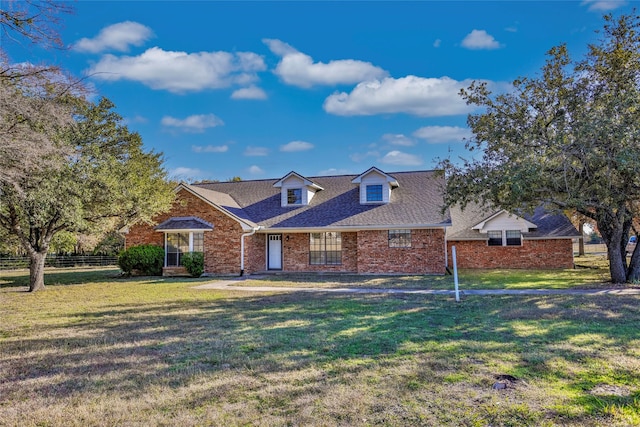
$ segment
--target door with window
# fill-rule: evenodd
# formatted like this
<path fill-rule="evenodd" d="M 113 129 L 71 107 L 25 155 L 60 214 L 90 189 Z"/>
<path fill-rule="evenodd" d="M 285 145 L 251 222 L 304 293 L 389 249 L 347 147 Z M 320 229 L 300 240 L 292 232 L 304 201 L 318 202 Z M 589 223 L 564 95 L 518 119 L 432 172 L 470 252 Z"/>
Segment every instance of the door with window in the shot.
<path fill-rule="evenodd" d="M 282 270 L 282 235 L 278 234 L 269 234 L 268 237 L 268 264 L 267 268 L 270 270 Z"/>

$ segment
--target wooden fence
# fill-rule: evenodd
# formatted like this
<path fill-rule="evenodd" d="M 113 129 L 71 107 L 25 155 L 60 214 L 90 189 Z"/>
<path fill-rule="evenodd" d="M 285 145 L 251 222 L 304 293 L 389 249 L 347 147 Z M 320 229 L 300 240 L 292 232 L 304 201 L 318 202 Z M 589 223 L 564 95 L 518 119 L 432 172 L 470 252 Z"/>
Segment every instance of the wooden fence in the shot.
<path fill-rule="evenodd" d="M 64 268 L 67 267 L 94 266 L 113 266 L 117 265 L 117 257 L 113 256 L 87 255 L 72 255 L 66 256 L 48 255 L 44 264 L 48 267 Z M 0 257 L 0 270 L 5 270 L 27 268 L 29 267 L 29 257 Z"/>

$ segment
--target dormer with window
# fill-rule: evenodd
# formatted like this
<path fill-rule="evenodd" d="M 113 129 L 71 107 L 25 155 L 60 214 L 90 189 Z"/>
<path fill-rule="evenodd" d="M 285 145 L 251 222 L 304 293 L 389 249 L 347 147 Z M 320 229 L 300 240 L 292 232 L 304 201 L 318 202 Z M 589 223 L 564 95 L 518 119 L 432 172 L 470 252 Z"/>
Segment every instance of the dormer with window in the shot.
<path fill-rule="evenodd" d="M 516 215 L 511 214 L 504 210 L 498 212 L 472 227 L 472 229 L 487 235 L 487 246 L 521 246 L 523 233 L 526 233 L 537 228 L 536 225 Z"/>
<path fill-rule="evenodd" d="M 396 179 L 389 175 L 374 167 L 373 167 L 352 180 L 352 183 L 360 185 L 360 204 L 385 204 L 390 202 L 391 198 L 391 193 L 393 189 L 398 187 L 399 185 Z"/>
<path fill-rule="evenodd" d="M 281 188 L 281 207 L 288 207 L 305 206 L 310 204 L 311 200 L 317 191 L 323 190 L 322 187 L 310 180 L 294 172 L 291 172 L 275 183 L 273 187 Z"/>

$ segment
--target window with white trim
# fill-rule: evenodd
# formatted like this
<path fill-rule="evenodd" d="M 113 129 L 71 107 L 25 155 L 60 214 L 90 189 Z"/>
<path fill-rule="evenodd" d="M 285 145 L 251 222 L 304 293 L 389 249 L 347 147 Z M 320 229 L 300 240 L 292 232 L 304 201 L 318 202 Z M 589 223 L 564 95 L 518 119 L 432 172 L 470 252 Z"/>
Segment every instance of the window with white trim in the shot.
<path fill-rule="evenodd" d="M 374 185 L 366 185 L 366 202 L 383 202 L 383 186 L 380 184 L 376 184 Z"/>
<path fill-rule="evenodd" d="M 312 265 L 341 265 L 342 244 L 340 232 L 326 232 L 324 233 L 310 233 L 310 258 L 309 263 Z"/>
<path fill-rule="evenodd" d="M 391 248 L 411 248 L 411 229 L 391 229 L 388 233 L 388 246 Z"/>
<path fill-rule="evenodd" d="M 520 230 L 506 230 L 506 245 L 509 246 L 521 246 L 522 242 L 522 234 Z"/>
<path fill-rule="evenodd" d="M 488 231 L 487 233 L 488 241 L 488 245 L 491 246 L 502 246 L 502 231 Z"/>
<path fill-rule="evenodd" d="M 290 205 L 301 205 L 302 203 L 302 189 L 300 188 L 294 188 L 290 189 L 287 189 L 287 204 Z"/>
<path fill-rule="evenodd" d="M 493 230 L 491 231 L 487 231 L 488 242 L 488 246 L 522 246 L 522 234 L 520 230 Z"/>
<path fill-rule="evenodd" d="M 204 252 L 204 232 L 167 232 L 166 235 L 165 258 L 165 266 L 169 267 L 181 265 L 182 254 L 190 252 Z"/>

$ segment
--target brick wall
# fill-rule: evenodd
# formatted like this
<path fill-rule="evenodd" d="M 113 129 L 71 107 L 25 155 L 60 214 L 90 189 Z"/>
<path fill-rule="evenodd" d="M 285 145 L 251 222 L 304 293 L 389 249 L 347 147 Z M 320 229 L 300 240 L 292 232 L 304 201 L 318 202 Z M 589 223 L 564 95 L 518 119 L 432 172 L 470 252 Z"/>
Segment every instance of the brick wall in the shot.
<path fill-rule="evenodd" d="M 242 233 L 242 229 L 239 223 L 185 190 L 181 190 L 177 195 L 170 212 L 154 217 L 155 223 L 160 223 L 172 217 L 196 216 L 214 225 L 213 231 L 204 231 L 204 261 L 206 273 L 225 274 L 240 274 L 240 237 Z M 155 231 L 153 225 L 139 224 L 131 227 L 129 232 L 125 237 L 127 247 L 143 244 L 153 244 L 164 247 L 164 233 Z"/>
<path fill-rule="evenodd" d="M 573 268 L 573 245 L 571 239 L 545 239 L 541 240 L 523 240 L 522 246 L 488 246 L 486 241 L 449 241 L 447 245 L 449 254 L 449 265 L 452 266 L 451 249 L 452 244 L 456 246 L 457 262 L 458 268 L 503 268 L 538 269 Z"/>
<path fill-rule="evenodd" d="M 445 274 L 445 242 L 443 229 L 428 229 L 424 230 L 411 230 L 411 248 L 390 248 L 388 244 L 388 230 L 364 231 L 358 232 L 358 273 L 397 273 L 420 274 Z"/>

